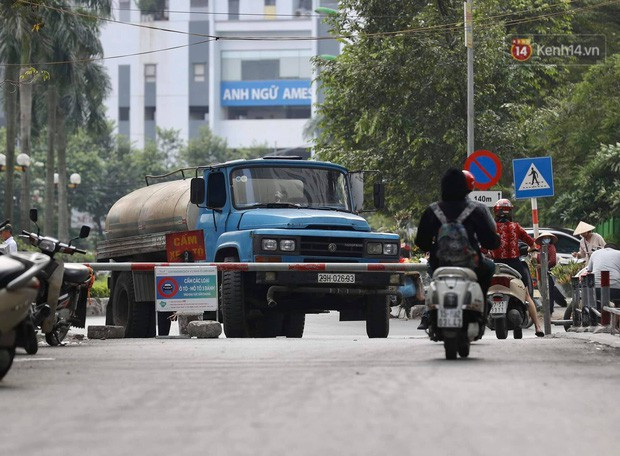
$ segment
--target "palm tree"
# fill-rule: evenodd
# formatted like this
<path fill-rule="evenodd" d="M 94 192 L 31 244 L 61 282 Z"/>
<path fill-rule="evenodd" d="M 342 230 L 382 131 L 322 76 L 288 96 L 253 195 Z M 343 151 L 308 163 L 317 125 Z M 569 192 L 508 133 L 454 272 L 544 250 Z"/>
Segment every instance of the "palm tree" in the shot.
<path fill-rule="evenodd" d="M 67 177 L 66 148 L 68 132 L 79 126 L 86 126 L 93 131 L 103 131 L 106 127 L 103 101 L 109 87 L 108 77 L 101 64 L 90 60 L 104 54 L 99 38 L 98 20 L 92 18 L 49 9 L 47 16 L 49 44 L 48 57 L 51 61 L 69 62 L 61 64 L 49 66 L 50 82 L 47 95 L 48 107 L 48 144 L 46 170 L 46 195 L 53 195 L 54 190 L 53 175 L 55 150 L 58 156 L 58 237 L 66 240 L 69 236 L 69 217 L 67 199 Z M 110 0 L 92 0 L 79 2 L 89 6 L 102 14 L 108 14 L 110 9 Z M 53 204 L 47 202 L 46 206 L 49 210 L 45 226 L 51 233 Z M 46 197 L 50 202 L 53 198 Z"/>
<path fill-rule="evenodd" d="M 22 153 L 31 154 L 30 146 L 32 113 L 32 78 L 28 74 L 33 44 L 33 26 L 39 22 L 36 9 L 31 8 L 21 5 L 15 5 L 13 1 L 1 0 L 0 5 L 0 21 L 2 25 L 0 29 L 0 61 L 10 64 L 19 64 L 15 66 L 7 66 L 7 79 L 15 81 L 7 86 L 19 91 L 20 123 L 20 149 Z M 16 96 L 15 92 L 9 92 L 5 107 L 7 118 L 7 139 L 7 163 L 8 167 L 5 209 L 8 215 L 12 218 L 12 200 L 14 192 L 13 168 L 14 164 L 16 128 L 14 122 L 16 115 Z M 22 226 L 27 223 L 29 206 L 29 194 L 27 185 L 23 185 L 25 192 L 22 196 L 20 221 Z"/>

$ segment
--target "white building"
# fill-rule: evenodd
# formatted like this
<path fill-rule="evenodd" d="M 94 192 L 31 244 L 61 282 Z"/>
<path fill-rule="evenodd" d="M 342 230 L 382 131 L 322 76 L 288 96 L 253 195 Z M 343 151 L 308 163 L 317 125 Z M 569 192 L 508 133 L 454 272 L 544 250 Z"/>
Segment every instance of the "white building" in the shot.
<path fill-rule="evenodd" d="M 264 38 L 327 36 L 327 27 L 313 11 L 318 6 L 336 7 L 336 0 L 113 0 L 113 16 L 118 21 L 103 25 L 101 37 L 106 59 L 104 63 L 110 76 L 112 89 L 106 102 L 108 117 L 116 122 L 119 133 L 128 136 L 136 146 L 142 147 L 147 139 L 155 137 L 155 127 L 178 129 L 184 141 L 196 136 L 200 126 L 208 125 L 216 135 L 224 137 L 232 149 L 261 144 L 280 150 L 309 147 L 302 134 L 318 95 L 311 82 L 314 76 L 310 60 L 314 55 L 339 53 L 339 43 L 334 40 L 276 40 Z M 171 50 L 135 55 L 128 55 L 175 47 Z M 180 33 L 152 29 L 147 26 L 173 30 Z M 219 36 L 223 39 L 213 40 L 208 37 Z M 259 38 L 247 41 L 241 37 Z"/>

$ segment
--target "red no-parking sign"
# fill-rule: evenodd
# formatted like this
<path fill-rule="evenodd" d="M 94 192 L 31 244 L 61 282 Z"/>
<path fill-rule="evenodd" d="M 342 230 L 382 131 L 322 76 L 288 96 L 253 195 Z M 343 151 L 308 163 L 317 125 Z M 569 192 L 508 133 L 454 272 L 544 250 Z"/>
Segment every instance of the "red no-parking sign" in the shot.
<path fill-rule="evenodd" d="M 477 150 L 467 158 L 464 165 L 464 169 L 470 171 L 474 177 L 477 189 L 486 190 L 497 184 L 499 182 L 502 172 L 502 167 L 499 158 L 493 153 L 487 150 Z"/>

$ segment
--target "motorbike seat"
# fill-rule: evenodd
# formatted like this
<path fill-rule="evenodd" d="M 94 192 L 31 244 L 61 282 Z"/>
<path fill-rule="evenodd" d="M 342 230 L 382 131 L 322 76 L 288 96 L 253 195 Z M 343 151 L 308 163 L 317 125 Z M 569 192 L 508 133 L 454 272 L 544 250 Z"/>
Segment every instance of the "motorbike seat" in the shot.
<path fill-rule="evenodd" d="M 26 270 L 26 266 L 20 262 L 12 258 L 2 255 L 4 256 L 0 256 L 0 288 L 5 288 L 12 280 L 16 278 L 20 275 Z"/>
<path fill-rule="evenodd" d="M 472 270 L 468 268 L 456 267 L 451 267 L 440 267 L 435 270 L 433 274 L 433 279 L 436 279 L 444 277 L 452 277 L 456 276 L 462 279 L 470 280 L 475 282 L 477 279 L 476 273 Z"/>
<path fill-rule="evenodd" d="M 73 283 L 82 283 L 87 281 L 90 277 L 90 271 L 88 267 L 82 265 L 74 264 L 76 265 L 68 264 L 64 264 L 64 270 L 63 281 Z"/>
<path fill-rule="evenodd" d="M 496 270 L 495 274 L 504 273 L 511 275 L 521 280 L 523 279 L 521 275 L 518 271 L 511 267 L 505 264 L 501 263 L 496 263 Z"/>

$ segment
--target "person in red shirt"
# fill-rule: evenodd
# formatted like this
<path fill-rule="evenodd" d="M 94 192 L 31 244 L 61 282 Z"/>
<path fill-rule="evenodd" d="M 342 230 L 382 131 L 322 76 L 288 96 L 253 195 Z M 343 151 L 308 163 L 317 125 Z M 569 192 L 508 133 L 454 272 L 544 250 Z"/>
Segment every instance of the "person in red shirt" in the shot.
<path fill-rule="evenodd" d="M 494 206 L 495 219 L 497 226 L 497 231 L 500 237 L 501 241 L 500 247 L 491 251 L 491 256 L 496 263 L 501 263 L 506 264 L 514 269 L 521 274 L 523 282 L 526 284 L 527 300 L 529 304 L 528 308 L 528 312 L 535 325 L 536 330 L 536 334 L 539 338 L 544 336 L 538 320 L 535 304 L 530 294 L 528 287 L 529 272 L 520 259 L 519 245 L 519 241 L 525 242 L 530 248 L 534 248 L 534 241 L 517 222 L 512 221 L 512 216 L 513 204 L 507 199 L 500 199 Z"/>

